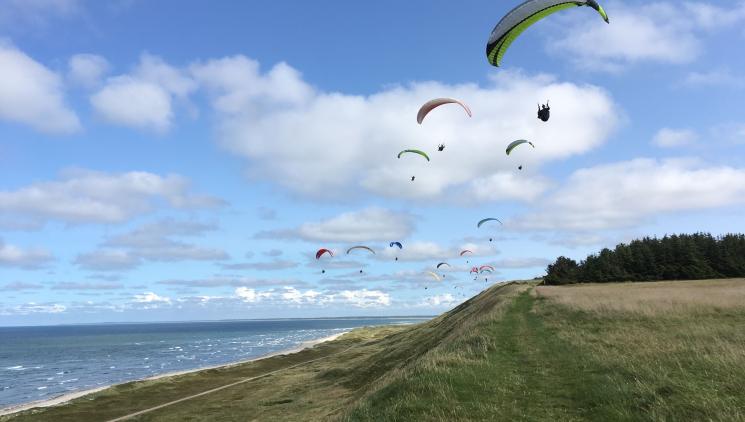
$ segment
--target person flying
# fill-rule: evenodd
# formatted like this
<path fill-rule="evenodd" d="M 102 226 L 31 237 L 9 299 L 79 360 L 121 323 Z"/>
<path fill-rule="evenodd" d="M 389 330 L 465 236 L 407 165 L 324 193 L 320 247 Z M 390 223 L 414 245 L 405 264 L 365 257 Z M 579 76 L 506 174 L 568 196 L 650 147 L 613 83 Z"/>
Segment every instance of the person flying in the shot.
<path fill-rule="evenodd" d="M 538 111 L 537 113 L 537 117 L 544 122 L 548 121 L 550 117 L 550 108 L 548 104 L 548 99 L 546 105 L 539 105 Z"/>

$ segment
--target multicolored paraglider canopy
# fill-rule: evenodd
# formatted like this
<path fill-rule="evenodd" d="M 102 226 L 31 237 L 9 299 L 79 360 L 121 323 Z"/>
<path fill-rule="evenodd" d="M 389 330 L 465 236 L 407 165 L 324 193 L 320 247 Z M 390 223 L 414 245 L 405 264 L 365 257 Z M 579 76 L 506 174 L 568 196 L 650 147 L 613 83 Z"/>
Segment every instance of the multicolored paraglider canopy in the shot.
<path fill-rule="evenodd" d="M 563 10 L 580 6 L 586 6 L 595 9 L 608 24 L 609 19 L 604 9 L 594 0 L 576 0 L 572 1 L 562 0 L 528 0 L 519 5 L 506 14 L 493 29 L 487 43 L 486 53 L 489 63 L 495 66 L 500 66 L 505 52 L 519 35 L 536 22 L 556 12 Z M 587 48 L 599 48 L 594 45 Z"/>
<path fill-rule="evenodd" d="M 332 257 L 333 257 L 333 253 L 329 249 L 321 248 L 316 253 L 316 258 L 317 260 L 321 258 L 321 256 L 322 256 L 327 253 L 328 254 Z"/>
<path fill-rule="evenodd" d="M 472 113 L 469 107 L 464 103 L 458 100 L 450 98 L 438 98 L 429 101 L 422 105 L 418 112 L 417 117 L 417 121 L 420 125 L 429 112 L 438 107 L 442 105 L 449 104 L 457 104 L 461 106 L 465 111 L 469 117 L 472 117 Z"/>

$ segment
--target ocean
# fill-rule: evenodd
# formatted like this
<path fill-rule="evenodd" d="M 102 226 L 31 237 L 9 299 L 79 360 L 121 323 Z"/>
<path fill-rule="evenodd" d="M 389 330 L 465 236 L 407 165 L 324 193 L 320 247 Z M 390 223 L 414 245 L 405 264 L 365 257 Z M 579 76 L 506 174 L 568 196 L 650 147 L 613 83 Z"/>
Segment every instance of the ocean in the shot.
<path fill-rule="evenodd" d="M 51 398 L 67 393 L 135 380 L 166 373 L 232 363 L 295 347 L 304 342 L 329 336 L 363 326 L 415 323 L 425 321 L 429 317 L 288 319 L 155 323 L 105 324 L 25 327 L 0 327 L 0 408 Z"/>

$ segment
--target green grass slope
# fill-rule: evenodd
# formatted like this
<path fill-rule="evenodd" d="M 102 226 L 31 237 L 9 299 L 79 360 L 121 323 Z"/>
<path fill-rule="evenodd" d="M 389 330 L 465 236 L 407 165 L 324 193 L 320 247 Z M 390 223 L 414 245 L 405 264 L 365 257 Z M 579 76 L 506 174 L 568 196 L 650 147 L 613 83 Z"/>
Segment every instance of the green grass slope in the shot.
<path fill-rule="evenodd" d="M 429 322 L 412 326 L 362 329 L 303 352 L 230 367 L 152 381 L 125 384 L 56 408 L 28 411 L 7 420 L 101 421 L 109 420 L 250 377 L 258 378 L 133 417 L 137 421 L 266 420 L 301 421 L 319 420 L 368 421 L 572 420 L 745 420 L 745 301 L 730 300 L 745 294 L 745 280 L 728 284 L 651 284 L 641 287 L 537 287 L 523 282 L 495 286 Z"/>

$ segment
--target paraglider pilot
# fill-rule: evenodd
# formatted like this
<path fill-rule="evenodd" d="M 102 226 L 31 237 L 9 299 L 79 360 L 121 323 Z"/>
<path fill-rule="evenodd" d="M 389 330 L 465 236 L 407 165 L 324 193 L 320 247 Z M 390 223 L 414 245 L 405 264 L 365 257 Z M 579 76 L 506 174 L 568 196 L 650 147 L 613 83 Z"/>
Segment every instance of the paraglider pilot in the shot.
<path fill-rule="evenodd" d="M 412 182 L 415 181 L 415 176 L 412 176 L 411 179 Z"/>
<path fill-rule="evenodd" d="M 440 144 L 438 147 L 438 151 L 443 151 L 445 149 L 445 145 L 444 144 Z"/>
<path fill-rule="evenodd" d="M 544 122 L 548 121 L 550 117 L 550 109 L 548 99 L 546 105 L 539 105 L 538 112 L 537 111 L 538 118 Z"/>

